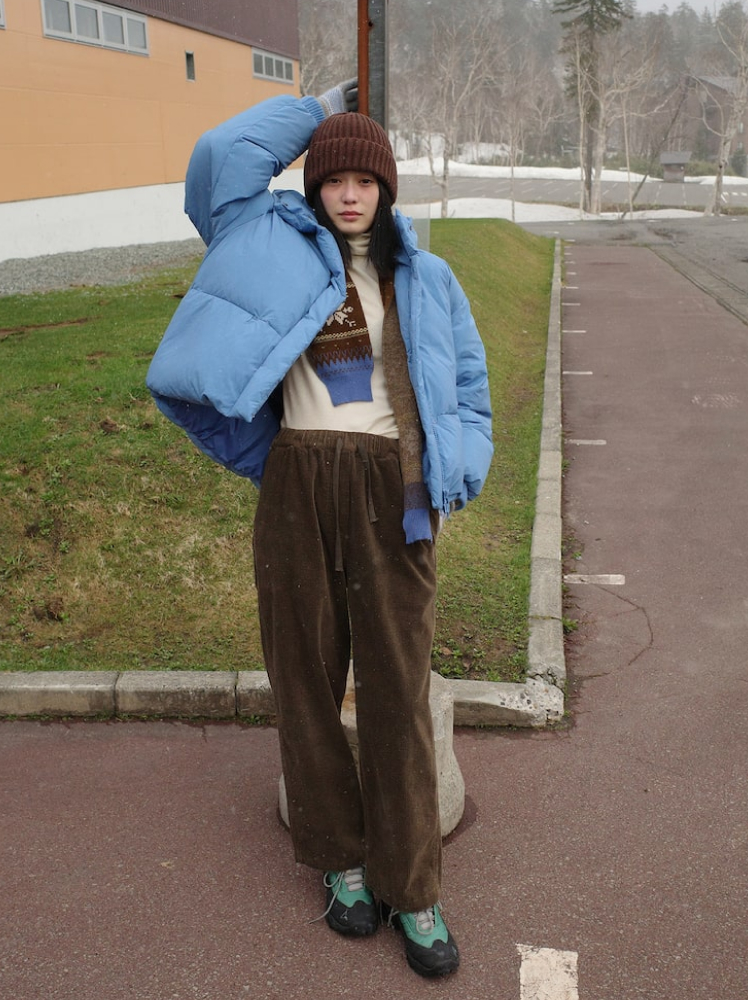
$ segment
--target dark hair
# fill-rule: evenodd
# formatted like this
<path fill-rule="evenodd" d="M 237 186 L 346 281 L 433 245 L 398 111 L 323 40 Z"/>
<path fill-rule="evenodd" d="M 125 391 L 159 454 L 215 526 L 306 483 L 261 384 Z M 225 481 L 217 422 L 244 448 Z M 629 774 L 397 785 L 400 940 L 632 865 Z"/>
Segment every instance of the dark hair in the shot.
<path fill-rule="evenodd" d="M 379 276 L 383 278 L 390 278 L 394 271 L 395 255 L 400 246 L 400 242 L 392 211 L 392 199 L 386 186 L 378 179 L 379 201 L 370 232 L 371 236 L 368 254 L 368 258 L 374 266 Z M 351 252 L 347 241 L 324 209 L 319 186 L 314 192 L 312 199 L 312 207 L 319 223 L 331 232 L 335 239 L 346 267 L 351 263 Z"/>

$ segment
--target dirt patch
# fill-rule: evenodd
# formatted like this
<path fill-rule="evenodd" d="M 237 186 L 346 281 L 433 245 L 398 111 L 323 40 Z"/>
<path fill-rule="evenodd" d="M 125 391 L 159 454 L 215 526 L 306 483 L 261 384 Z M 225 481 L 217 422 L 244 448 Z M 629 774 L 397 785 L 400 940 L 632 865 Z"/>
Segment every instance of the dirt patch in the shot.
<path fill-rule="evenodd" d="M 57 323 L 49 323 L 21 326 L 10 328 L 0 328 L 0 340 L 13 336 L 21 335 L 38 330 L 55 329 L 67 327 L 84 325 L 90 321 L 91 317 L 85 317 L 81 318 Z"/>

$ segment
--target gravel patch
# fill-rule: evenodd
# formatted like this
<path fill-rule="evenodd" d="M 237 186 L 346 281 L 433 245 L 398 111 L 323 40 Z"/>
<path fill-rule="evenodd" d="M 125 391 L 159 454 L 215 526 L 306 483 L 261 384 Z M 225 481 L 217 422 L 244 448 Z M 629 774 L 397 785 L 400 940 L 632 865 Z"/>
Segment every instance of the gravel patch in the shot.
<path fill-rule="evenodd" d="M 196 238 L 190 240 L 98 249 L 30 258 L 17 258 L 0 262 L 0 295 L 25 294 L 77 287 L 121 285 L 136 281 L 150 270 L 182 265 L 203 254 L 205 247 L 201 240 Z"/>

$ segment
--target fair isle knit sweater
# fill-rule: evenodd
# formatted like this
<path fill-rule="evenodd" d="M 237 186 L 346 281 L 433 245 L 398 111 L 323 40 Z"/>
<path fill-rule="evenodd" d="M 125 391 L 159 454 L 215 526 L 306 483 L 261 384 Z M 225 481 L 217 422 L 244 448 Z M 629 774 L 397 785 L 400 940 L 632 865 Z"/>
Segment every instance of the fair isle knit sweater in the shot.
<path fill-rule="evenodd" d="M 399 435 L 394 413 L 388 394 L 384 373 L 382 346 L 382 334 L 384 311 L 378 275 L 368 258 L 369 233 L 349 239 L 352 257 L 348 272 L 356 287 L 365 316 L 373 355 L 373 371 L 371 377 L 372 400 L 351 402 L 334 405 L 327 386 L 318 375 L 306 354 L 302 355 L 289 370 L 283 382 L 284 414 L 282 424 L 288 428 L 367 433 L 396 439 Z"/>

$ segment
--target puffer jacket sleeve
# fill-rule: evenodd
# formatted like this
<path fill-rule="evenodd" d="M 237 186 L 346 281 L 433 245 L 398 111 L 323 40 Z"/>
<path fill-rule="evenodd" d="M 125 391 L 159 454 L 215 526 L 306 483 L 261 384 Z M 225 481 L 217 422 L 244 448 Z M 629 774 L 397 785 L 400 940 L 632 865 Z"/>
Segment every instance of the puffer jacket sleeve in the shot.
<path fill-rule="evenodd" d="M 464 489 L 463 503 L 473 499 L 481 492 L 486 479 L 493 454 L 492 431 L 492 417 L 485 349 L 473 317 L 469 302 L 455 275 L 450 272 L 450 304 L 456 364 L 456 383 L 458 411 L 463 437 Z"/>
<path fill-rule="evenodd" d="M 189 166 L 186 188 L 186 208 L 209 248 L 193 282 L 179 305 L 151 361 L 146 382 L 160 411 L 185 431 L 191 440 L 213 460 L 259 484 L 270 444 L 278 429 L 279 411 L 270 399 L 286 372 L 342 298 L 345 285 L 342 261 L 334 275 L 323 252 L 307 233 L 318 226 L 305 202 L 297 192 L 270 193 L 268 182 L 305 149 L 324 113 L 316 98 L 273 97 L 216 127 L 199 139 Z"/>
<path fill-rule="evenodd" d="M 185 210 L 208 247 L 214 238 L 234 222 L 252 200 L 265 193 L 272 179 L 277 176 L 306 150 L 314 130 L 324 117 L 323 109 L 314 97 L 297 99 L 289 95 L 269 99 L 244 111 L 207 132 L 197 141 L 188 168 L 185 186 Z M 266 207 L 260 203 L 258 211 Z"/>

